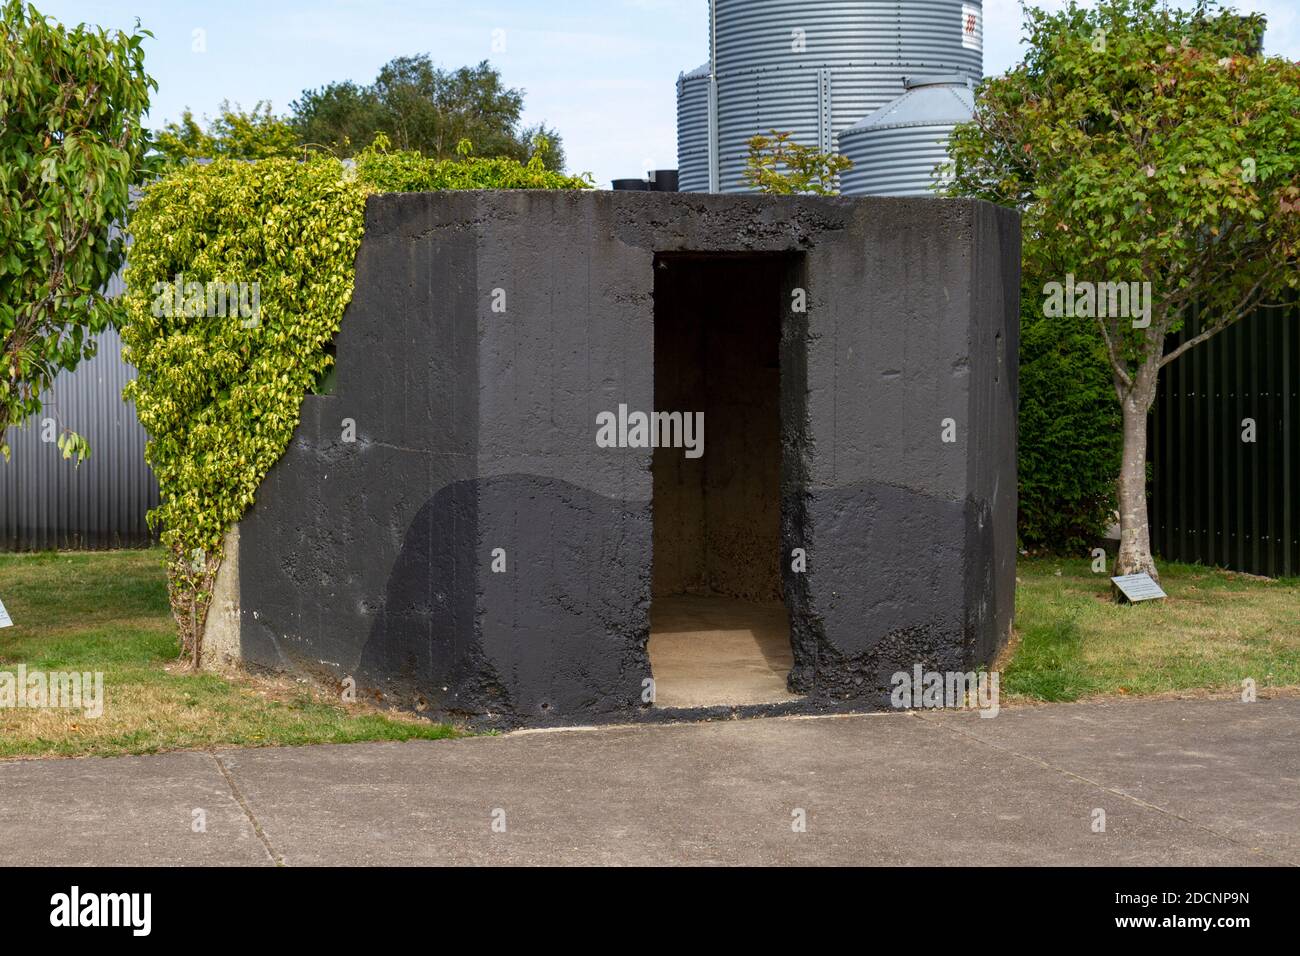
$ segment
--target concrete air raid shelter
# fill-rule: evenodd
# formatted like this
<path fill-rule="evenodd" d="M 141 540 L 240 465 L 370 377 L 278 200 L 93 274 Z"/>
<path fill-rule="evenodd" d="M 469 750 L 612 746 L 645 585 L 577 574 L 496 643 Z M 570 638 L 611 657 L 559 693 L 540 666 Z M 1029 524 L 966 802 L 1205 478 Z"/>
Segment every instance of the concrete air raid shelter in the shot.
<path fill-rule="evenodd" d="M 466 192 L 372 196 L 352 300 L 336 340 L 337 372 L 331 393 L 308 396 L 295 437 L 229 542 L 206 634 L 209 655 L 248 666 L 321 678 L 385 703 L 488 727 L 889 706 L 891 675 L 906 670 L 968 671 L 990 662 L 1010 633 L 1015 567 L 1019 226 L 1015 213 L 973 200 L 781 197 L 645 192 Z"/>

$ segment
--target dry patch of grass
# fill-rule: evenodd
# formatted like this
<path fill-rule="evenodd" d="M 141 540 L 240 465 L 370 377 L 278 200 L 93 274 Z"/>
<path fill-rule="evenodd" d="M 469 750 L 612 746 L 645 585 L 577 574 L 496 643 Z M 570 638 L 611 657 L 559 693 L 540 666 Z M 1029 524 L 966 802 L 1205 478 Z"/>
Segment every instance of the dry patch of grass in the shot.
<path fill-rule="evenodd" d="M 1267 579 L 1187 565 L 1169 564 L 1161 566 L 1161 582 L 1170 599 L 1126 607 L 1111 602 L 1108 576 L 1092 573 L 1089 560 L 1021 559 L 1018 570 L 1016 627 L 1018 642 L 1004 669 L 1003 689 L 1011 695 L 1050 701 L 1065 701 L 1100 695 L 1150 695 L 1184 691 L 1239 692 L 1245 679 L 1253 679 L 1260 691 L 1300 687 L 1300 581 Z"/>
<path fill-rule="evenodd" d="M 16 625 L 0 631 L 0 670 L 13 672 L 20 663 L 29 670 L 104 673 L 103 716 L 89 717 L 82 710 L 0 708 L 0 757 L 110 755 L 225 746 L 262 746 L 449 737 L 457 733 L 450 727 L 403 714 L 377 711 L 366 705 L 349 705 L 306 684 L 293 681 L 196 674 L 176 664 L 179 649 L 166 598 L 163 561 L 159 551 L 126 551 L 106 553 L 0 555 L 0 594 Z"/>

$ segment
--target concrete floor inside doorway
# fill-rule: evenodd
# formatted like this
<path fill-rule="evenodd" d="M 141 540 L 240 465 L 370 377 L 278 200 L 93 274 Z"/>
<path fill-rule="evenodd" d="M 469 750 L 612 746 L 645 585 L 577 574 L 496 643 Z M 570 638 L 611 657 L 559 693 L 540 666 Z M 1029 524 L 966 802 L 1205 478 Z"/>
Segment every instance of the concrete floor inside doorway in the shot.
<path fill-rule="evenodd" d="M 786 688 L 792 664 L 789 614 L 783 600 L 781 569 L 782 460 L 781 341 L 783 285 L 792 283 L 797 260 L 781 256 L 683 256 L 662 256 L 655 261 L 655 411 L 681 414 L 698 423 L 699 446 L 691 450 L 669 442 L 656 446 L 653 459 L 653 571 L 649 653 L 658 709 L 691 709 L 776 704 L 797 699 Z"/>
<path fill-rule="evenodd" d="M 787 690 L 786 680 L 793 664 L 787 611 L 782 604 L 759 604 L 726 597 L 685 594 L 656 598 L 652 607 L 649 651 L 655 683 L 656 706 L 663 708 L 687 708 L 777 703 L 798 699 Z"/>

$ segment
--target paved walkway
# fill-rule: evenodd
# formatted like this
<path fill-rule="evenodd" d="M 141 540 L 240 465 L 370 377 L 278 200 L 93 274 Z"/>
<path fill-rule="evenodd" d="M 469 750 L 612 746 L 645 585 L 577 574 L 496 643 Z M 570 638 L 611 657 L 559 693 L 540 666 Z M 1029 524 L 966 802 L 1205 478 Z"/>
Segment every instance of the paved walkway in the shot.
<path fill-rule="evenodd" d="M 450 741 L 184 753 L 142 757 L 0 763 L 0 839 L 8 863 L 147 864 L 745 863 L 758 864 L 1300 864 L 1300 697 L 1246 704 L 1217 701 L 1124 702 L 1006 710 L 994 720 L 967 714 L 896 714 L 544 732 Z M 1105 833 L 1091 831 L 1096 810 L 1105 810 Z M 206 832 L 194 832 L 195 810 L 202 811 Z M 806 832 L 794 832 L 798 810 L 806 821 Z"/>

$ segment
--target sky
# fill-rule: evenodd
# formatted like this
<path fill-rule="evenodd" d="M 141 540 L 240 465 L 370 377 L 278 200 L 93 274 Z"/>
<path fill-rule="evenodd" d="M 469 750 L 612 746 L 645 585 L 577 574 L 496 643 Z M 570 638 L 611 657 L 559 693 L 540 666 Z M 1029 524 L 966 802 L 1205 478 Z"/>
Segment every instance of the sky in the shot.
<path fill-rule="evenodd" d="M 198 117 L 214 115 L 223 99 L 247 108 L 265 99 L 280 113 L 305 90 L 342 80 L 370 83 L 382 65 L 396 56 L 427 53 L 441 66 L 452 68 L 489 59 L 508 85 L 525 90 L 525 124 L 544 121 L 562 134 L 571 173 L 589 172 L 605 188 L 611 179 L 640 176 L 649 169 L 676 168 L 676 76 L 708 60 L 708 0 L 300 0 L 34 0 L 41 11 L 67 23 L 85 22 L 128 30 L 138 21 L 156 37 L 146 42 L 147 69 L 159 84 L 147 123 L 157 129 L 189 107 Z M 985 73 L 1000 74 L 1019 60 L 1021 12 L 1019 0 L 984 0 Z M 1238 0 L 1231 6 L 1268 15 L 1267 52 L 1300 61 L 1300 0 Z M 1036 5 L 1058 10 L 1065 0 L 1038 0 Z"/>

